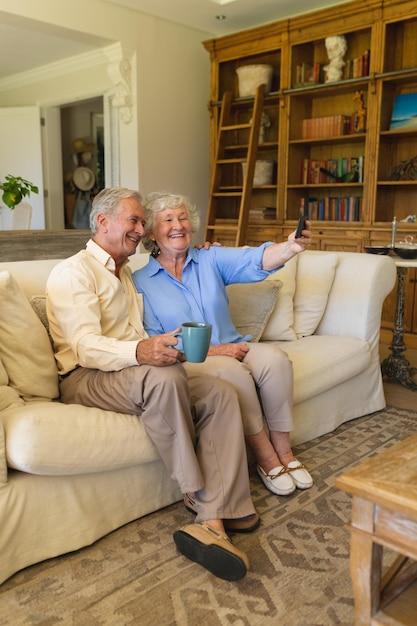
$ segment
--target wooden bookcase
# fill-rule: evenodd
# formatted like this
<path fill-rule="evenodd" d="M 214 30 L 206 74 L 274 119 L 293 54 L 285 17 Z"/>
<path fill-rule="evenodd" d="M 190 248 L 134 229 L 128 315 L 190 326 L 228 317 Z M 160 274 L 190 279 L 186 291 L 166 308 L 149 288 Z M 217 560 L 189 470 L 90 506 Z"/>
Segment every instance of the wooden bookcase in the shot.
<path fill-rule="evenodd" d="M 286 44 L 288 36 L 288 23 L 284 21 L 236 34 L 231 37 L 226 37 L 204 42 L 206 49 L 210 51 L 211 61 L 211 98 L 209 109 L 211 126 L 210 137 L 210 163 L 213 170 L 216 152 L 215 145 L 220 113 L 221 100 L 225 91 L 232 91 L 234 99 L 237 123 L 253 107 L 250 98 L 240 98 L 239 93 L 237 69 L 242 66 L 263 64 L 272 65 L 273 71 L 271 89 L 265 96 L 264 112 L 269 121 L 264 133 L 264 142 L 258 146 L 258 159 L 273 161 L 273 184 L 253 187 L 251 208 L 255 214 L 259 208 L 275 209 L 275 219 L 261 220 L 253 217 L 250 211 L 247 243 L 256 245 L 268 238 L 278 241 L 282 233 L 282 217 L 277 213 L 279 188 L 278 157 L 280 151 L 282 118 L 280 110 L 283 99 L 282 88 L 287 82 L 285 72 L 288 65 L 285 56 L 289 53 Z M 233 245 L 233 237 L 223 233 L 215 239 L 229 245 Z M 230 210 L 225 209 L 224 218 L 219 220 L 220 225 L 225 226 L 230 215 L 233 211 L 233 204 L 230 200 Z M 241 138 L 230 146 L 230 154 L 237 153 Z M 235 178 L 240 179 L 238 171 Z"/>
<path fill-rule="evenodd" d="M 396 166 L 417 156 L 417 127 L 390 128 L 395 99 L 399 94 L 417 93 L 417 3 L 413 0 L 354 0 L 338 7 L 317 11 L 203 43 L 211 59 L 211 89 L 209 107 L 211 130 L 211 167 L 213 163 L 221 99 L 224 91 L 233 90 L 235 101 L 239 102 L 237 68 L 243 65 L 268 63 L 274 67 L 271 91 L 265 101 L 265 112 L 270 120 L 270 126 L 265 129 L 265 139 L 258 152 L 259 158 L 272 159 L 275 164 L 274 183 L 253 189 L 246 244 L 255 245 L 266 240 L 281 241 L 294 229 L 300 210 L 312 216 L 315 248 L 323 250 L 363 251 L 365 245 L 378 245 L 391 243 L 391 225 L 394 215 L 398 221 L 397 240 L 411 233 L 417 242 L 417 222 L 402 222 L 410 215 L 417 215 L 417 179 L 412 168 L 398 179 L 392 172 Z M 324 38 L 343 34 L 347 42 L 344 74 L 339 82 L 325 82 L 324 66 L 329 63 Z M 407 280 L 406 343 L 417 348 L 417 287 L 415 271 L 410 271 Z M 395 299 L 394 292 L 386 301 L 383 316 L 383 338 L 390 341 Z M 355 167 L 359 160 L 361 174 L 346 182 L 336 182 L 319 171 L 321 166 L 341 174 Z M 365 129 L 357 129 L 358 101 L 356 97 L 361 91 L 366 110 Z M 336 125 L 344 115 L 348 134 L 342 134 Z M 227 246 L 231 244 L 224 232 L 218 239 Z M 308 137 L 303 130 L 308 119 L 312 119 Z M 262 208 L 267 208 L 266 219 L 262 217 Z"/>

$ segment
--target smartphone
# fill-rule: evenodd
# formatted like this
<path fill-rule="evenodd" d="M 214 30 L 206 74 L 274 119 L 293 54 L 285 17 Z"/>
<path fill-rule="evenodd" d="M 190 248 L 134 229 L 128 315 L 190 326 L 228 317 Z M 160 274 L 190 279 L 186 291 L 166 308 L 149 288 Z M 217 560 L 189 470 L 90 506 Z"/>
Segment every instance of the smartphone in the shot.
<path fill-rule="evenodd" d="M 300 238 L 302 235 L 302 230 L 306 229 L 305 228 L 306 222 L 306 217 L 301 215 L 298 220 L 297 226 L 295 234 L 295 238 Z"/>

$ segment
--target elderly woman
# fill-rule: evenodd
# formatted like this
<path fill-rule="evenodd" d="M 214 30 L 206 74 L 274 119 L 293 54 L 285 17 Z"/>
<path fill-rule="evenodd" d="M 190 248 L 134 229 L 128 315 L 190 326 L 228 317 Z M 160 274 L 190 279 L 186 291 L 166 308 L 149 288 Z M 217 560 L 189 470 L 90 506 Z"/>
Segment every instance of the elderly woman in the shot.
<path fill-rule="evenodd" d="M 148 265 L 133 274 L 135 285 L 144 298 L 144 325 L 150 336 L 171 331 L 186 321 L 206 322 L 213 325 L 211 345 L 206 361 L 202 363 L 183 363 L 189 377 L 205 372 L 228 381 L 235 387 L 238 393 L 246 441 L 253 452 L 257 463 L 257 471 L 266 487 L 276 495 L 289 495 L 297 488 L 306 489 L 312 486 L 313 480 L 307 469 L 294 457 L 290 443 L 290 432 L 293 426 L 292 413 L 293 381 L 292 365 L 287 356 L 275 344 L 251 343 L 251 337 L 240 335 L 233 324 L 229 311 L 226 284 L 261 281 L 311 244 L 311 227 L 309 221 L 298 240 L 293 232 L 284 243 L 267 243 L 255 248 L 231 248 L 215 246 L 198 250 L 190 246 L 192 235 L 199 228 L 199 217 L 195 207 L 183 196 L 160 193 L 152 193 L 145 200 L 146 234 L 142 241 L 151 254 Z M 268 424 L 269 438 L 263 424 L 263 413 Z M 195 510 L 192 498 L 185 505 Z"/>

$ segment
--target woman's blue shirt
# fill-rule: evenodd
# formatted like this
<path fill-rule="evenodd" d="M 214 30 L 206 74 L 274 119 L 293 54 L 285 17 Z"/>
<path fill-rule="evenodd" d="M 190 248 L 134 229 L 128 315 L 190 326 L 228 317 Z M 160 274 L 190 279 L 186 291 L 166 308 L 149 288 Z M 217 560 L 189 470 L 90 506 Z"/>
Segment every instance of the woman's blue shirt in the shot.
<path fill-rule="evenodd" d="M 234 248 L 211 246 L 209 250 L 189 248 L 181 282 L 162 267 L 156 259 L 151 256 L 147 265 L 133 273 L 133 279 L 138 292 L 144 295 L 144 327 L 150 336 L 172 331 L 185 322 L 189 321 L 209 323 L 213 325 L 211 344 L 230 343 L 251 340 L 251 335 L 243 336 L 237 332 L 230 315 L 226 285 L 234 283 L 247 283 L 261 281 L 277 270 L 267 271 L 262 269 L 263 250 L 273 242 L 267 242 L 258 247 Z"/>

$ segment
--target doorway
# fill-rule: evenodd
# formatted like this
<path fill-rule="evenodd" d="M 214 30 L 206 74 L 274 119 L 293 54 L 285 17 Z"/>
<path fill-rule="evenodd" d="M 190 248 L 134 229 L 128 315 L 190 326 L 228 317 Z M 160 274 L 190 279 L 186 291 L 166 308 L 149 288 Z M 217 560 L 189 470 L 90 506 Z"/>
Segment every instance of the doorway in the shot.
<path fill-rule="evenodd" d="M 62 149 L 62 171 L 64 206 L 64 216 L 65 228 L 89 228 L 89 211 L 93 196 L 105 187 L 105 150 L 104 127 L 104 108 L 103 97 L 98 97 L 79 102 L 60 106 L 61 145 Z"/>
<path fill-rule="evenodd" d="M 66 178 L 72 177 L 76 167 L 73 141 L 80 139 L 87 143 L 99 144 L 99 151 L 95 156 L 95 165 L 100 168 L 100 173 L 94 168 L 95 176 L 98 181 L 98 187 L 119 187 L 119 128 L 118 109 L 113 103 L 115 95 L 112 90 L 101 95 L 89 99 L 58 103 L 42 108 L 41 113 L 44 121 L 41 127 L 42 133 L 42 150 L 43 176 L 45 191 L 44 203 L 45 223 L 47 229 L 56 230 L 75 227 L 70 226 L 71 214 L 67 220 L 68 226 L 65 223 L 64 192 L 68 190 Z M 69 187 L 70 195 L 74 196 L 73 190 Z"/>

